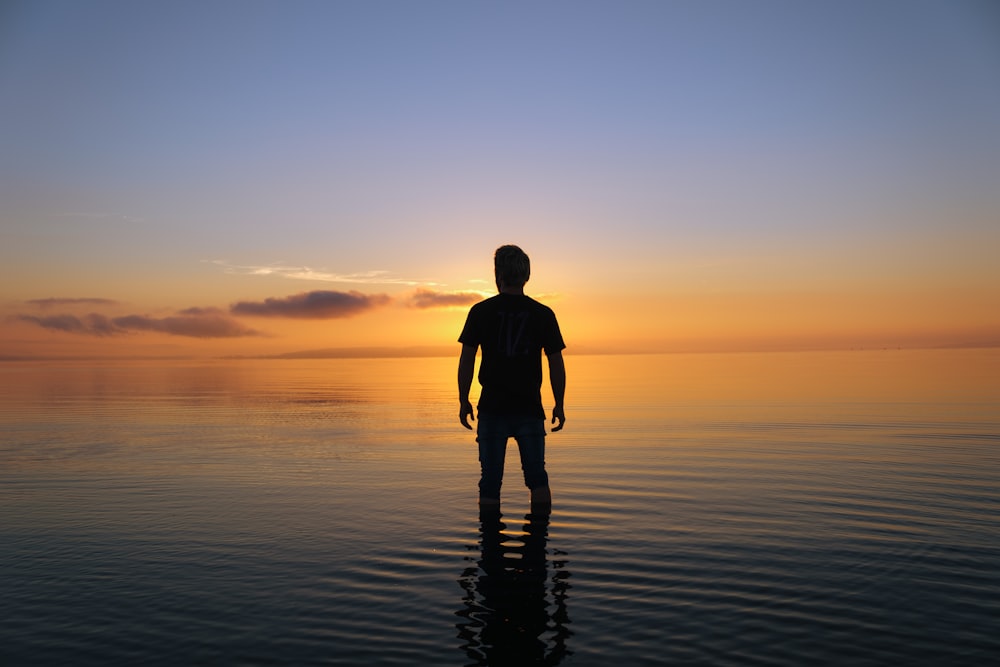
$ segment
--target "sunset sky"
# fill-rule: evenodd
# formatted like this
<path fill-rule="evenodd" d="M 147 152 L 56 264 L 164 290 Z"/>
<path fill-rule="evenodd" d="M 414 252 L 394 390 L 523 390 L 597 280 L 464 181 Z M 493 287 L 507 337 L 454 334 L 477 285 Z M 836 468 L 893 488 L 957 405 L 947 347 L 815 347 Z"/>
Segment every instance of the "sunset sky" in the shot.
<path fill-rule="evenodd" d="M 454 348 L 469 304 L 493 292 L 491 254 L 498 245 L 516 242 L 531 256 L 533 272 L 526 291 L 557 310 L 569 352 L 1000 345 L 1000 4 L 989 0 L 848 2 L 746 1 L 498 2 L 12 1 L 0 3 L 0 358 L 269 355 L 333 348 Z"/>

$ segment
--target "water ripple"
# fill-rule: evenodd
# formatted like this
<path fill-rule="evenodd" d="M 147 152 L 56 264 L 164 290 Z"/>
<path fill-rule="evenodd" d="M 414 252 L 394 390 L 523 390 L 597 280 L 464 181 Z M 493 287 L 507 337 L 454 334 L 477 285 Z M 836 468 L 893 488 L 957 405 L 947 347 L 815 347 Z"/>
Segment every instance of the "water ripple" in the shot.
<path fill-rule="evenodd" d="M 968 400 L 891 382 L 887 366 L 910 371 L 920 357 L 878 358 L 880 386 L 860 367 L 855 385 L 842 379 L 863 356 L 836 356 L 834 392 L 795 375 L 801 362 L 814 372 L 821 357 L 788 356 L 789 368 L 771 368 L 780 358 L 731 358 L 743 375 L 729 383 L 726 357 L 629 358 L 627 376 L 611 372 L 600 359 L 573 359 L 573 411 L 566 430 L 550 437 L 547 454 L 556 502 L 551 517 L 533 515 L 513 463 L 505 480 L 503 515 L 479 517 L 475 502 L 475 444 L 453 421 L 453 360 L 391 360 L 141 367 L 0 367 L 0 503 L 0 664 L 586 665 L 968 665 L 1000 662 L 994 619 L 1000 616 L 1000 416 L 991 387 L 969 388 Z M 971 362 L 972 356 L 933 356 L 934 368 Z M 797 381 L 804 396 L 767 380 L 774 373 Z M 1000 355 L 974 361 L 1000 378 Z"/>

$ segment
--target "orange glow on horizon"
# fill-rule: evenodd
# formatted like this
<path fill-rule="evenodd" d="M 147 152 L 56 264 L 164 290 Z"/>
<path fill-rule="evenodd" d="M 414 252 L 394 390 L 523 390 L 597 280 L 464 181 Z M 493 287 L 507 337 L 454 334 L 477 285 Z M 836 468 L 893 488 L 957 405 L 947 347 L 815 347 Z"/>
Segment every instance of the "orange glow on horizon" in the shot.
<path fill-rule="evenodd" d="M 719 294 L 642 297 L 597 293 L 579 294 L 568 292 L 546 301 L 557 313 L 568 347 L 567 352 L 634 352 L 779 350 L 884 347 L 992 346 L 1000 344 L 1000 316 L 980 307 L 987 294 L 942 291 L 935 293 L 801 294 Z M 252 334 L 233 337 L 194 337 L 147 330 L 103 335 L 45 329 L 33 322 L 8 316 L 0 330 L 5 357 L 150 356 L 245 356 L 274 355 L 343 348 L 405 348 L 427 353 L 457 349 L 457 339 L 467 312 L 466 306 L 420 309 L 399 301 L 355 316 L 331 319 L 298 319 L 274 317 L 227 317 Z M 109 317 L 132 313 L 129 305 L 105 307 Z M 148 317 L 163 320 L 178 312 L 163 308 Z M 96 308 L 88 304 L 77 309 L 81 317 Z"/>

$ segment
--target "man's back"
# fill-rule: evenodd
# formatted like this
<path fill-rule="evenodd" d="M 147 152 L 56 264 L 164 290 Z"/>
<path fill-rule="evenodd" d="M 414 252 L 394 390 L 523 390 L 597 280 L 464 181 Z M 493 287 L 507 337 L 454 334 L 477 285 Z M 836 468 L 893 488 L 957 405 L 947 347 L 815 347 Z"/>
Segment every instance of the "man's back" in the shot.
<path fill-rule="evenodd" d="M 555 315 L 550 308 L 525 295 L 501 293 L 473 306 L 459 340 L 464 344 L 481 346 L 482 352 L 479 379 L 482 389 L 479 405 L 480 410 L 502 414 L 519 414 L 544 417 L 540 393 L 542 381 L 541 352 L 552 353 L 560 351 L 564 345 Z"/>

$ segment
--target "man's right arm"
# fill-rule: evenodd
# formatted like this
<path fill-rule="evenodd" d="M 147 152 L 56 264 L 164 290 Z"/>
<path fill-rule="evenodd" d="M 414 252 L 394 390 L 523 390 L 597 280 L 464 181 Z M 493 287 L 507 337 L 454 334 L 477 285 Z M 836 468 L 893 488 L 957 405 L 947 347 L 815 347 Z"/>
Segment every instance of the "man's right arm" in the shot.
<path fill-rule="evenodd" d="M 463 344 L 458 367 L 458 387 L 460 403 L 460 421 L 465 428 L 472 429 L 469 419 L 474 419 L 472 406 L 469 400 L 469 395 L 474 377 L 475 361 L 478 345 Z"/>

